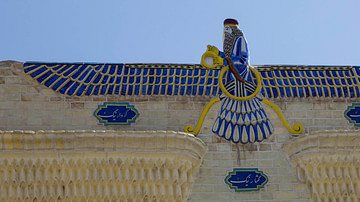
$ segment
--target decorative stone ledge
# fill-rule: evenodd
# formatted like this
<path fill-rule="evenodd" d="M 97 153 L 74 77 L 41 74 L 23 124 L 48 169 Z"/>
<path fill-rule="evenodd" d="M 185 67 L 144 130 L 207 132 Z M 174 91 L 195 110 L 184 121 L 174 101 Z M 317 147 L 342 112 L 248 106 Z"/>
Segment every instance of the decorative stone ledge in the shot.
<path fill-rule="evenodd" d="M 169 131 L 81 131 L 0 131 L 1 140 L 0 167 L 0 201 L 32 201 L 36 200 L 47 201 L 59 200 L 80 201 L 106 201 L 110 200 L 123 201 L 186 201 L 189 195 L 194 178 L 199 169 L 203 157 L 206 151 L 206 145 L 199 139 L 189 134 Z"/>
<path fill-rule="evenodd" d="M 298 137 L 291 140 L 285 144 L 283 148 L 291 162 L 296 166 L 299 179 L 306 184 L 310 192 L 311 201 L 360 201 L 360 131 L 322 131 Z"/>

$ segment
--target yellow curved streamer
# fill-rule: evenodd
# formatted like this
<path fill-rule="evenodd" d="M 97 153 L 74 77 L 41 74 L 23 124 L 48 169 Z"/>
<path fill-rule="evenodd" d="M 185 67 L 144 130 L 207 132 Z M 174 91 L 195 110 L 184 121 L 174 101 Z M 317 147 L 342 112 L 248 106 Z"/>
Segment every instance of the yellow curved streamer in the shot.
<path fill-rule="evenodd" d="M 208 103 L 203 111 L 195 128 L 195 131 L 192 126 L 189 125 L 184 128 L 184 132 L 189 133 L 194 133 L 196 136 L 199 133 L 202 126 L 204 120 L 208 112 L 212 105 L 220 101 L 220 98 L 215 98 Z"/>
<path fill-rule="evenodd" d="M 259 92 L 261 88 L 261 85 L 262 79 L 258 71 L 254 68 L 250 66 L 249 67 L 249 68 L 255 75 L 257 82 L 257 87 L 253 94 L 249 95 L 250 96 L 241 97 L 237 97 L 229 93 L 225 88 L 223 82 L 223 76 L 225 73 L 229 68 L 230 67 L 226 66 L 222 68 L 219 75 L 219 85 L 224 94 L 234 100 L 247 100 L 252 98 L 256 96 Z"/>
<path fill-rule="evenodd" d="M 289 131 L 290 133 L 295 134 L 301 134 L 303 131 L 303 126 L 299 123 L 294 124 L 293 128 L 291 128 L 289 124 L 286 121 L 284 117 L 278 108 L 272 103 L 268 100 L 264 98 L 262 101 L 264 103 L 270 106 L 277 114 L 284 125 Z"/>

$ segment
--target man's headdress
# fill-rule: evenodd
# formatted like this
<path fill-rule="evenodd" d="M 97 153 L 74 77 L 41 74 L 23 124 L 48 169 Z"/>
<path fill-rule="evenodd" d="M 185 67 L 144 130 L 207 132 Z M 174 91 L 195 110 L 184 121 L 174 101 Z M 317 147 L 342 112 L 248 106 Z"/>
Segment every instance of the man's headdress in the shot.
<path fill-rule="evenodd" d="M 224 22 L 224 26 L 232 26 L 230 25 L 234 26 L 238 26 L 239 24 L 237 20 L 235 19 L 227 18 L 229 19 L 225 19 Z"/>

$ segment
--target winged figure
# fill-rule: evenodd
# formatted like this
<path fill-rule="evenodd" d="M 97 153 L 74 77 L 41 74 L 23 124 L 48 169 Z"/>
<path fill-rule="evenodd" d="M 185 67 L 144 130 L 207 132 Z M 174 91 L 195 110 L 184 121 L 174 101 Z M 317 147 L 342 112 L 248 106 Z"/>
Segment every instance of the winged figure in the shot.
<path fill-rule="evenodd" d="M 268 65 L 254 66 L 261 78 L 260 84 L 254 74 L 249 68 L 249 58 L 246 40 L 236 20 L 225 20 L 224 33 L 224 42 L 223 53 L 212 46 L 208 46 L 208 51 L 216 53 L 223 61 L 223 65 L 218 65 L 212 68 L 207 68 L 199 64 L 123 64 L 69 63 L 50 63 L 28 62 L 24 63 L 24 72 L 32 77 L 42 84 L 62 94 L 73 96 L 112 95 L 153 95 L 209 96 L 218 97 L 222 101 L 222 105 L 213 127 L 213 132 L 230 141 L 243 143 L 261 141 L 273 133 L 273 128 L 261 104 L 268 98 L 305 97 L 360 97 L 360 67 L 352 66 L 314 66 Z M 254 94 L 258 86 L 262 87 L 258 96 L 242 101 L 232 99 L 226 92 L 233 96 L 241 98 Z M 229 68 L 219 80 L 225 66 Z M 220 87 L 223 82 L 225 88 Z"/>
<path fill-rule="evenodd" d="M 274 130 L 272 125 L 263 108 L 261 103 L 262 99 L 258 95 L 248 99 L 238 100 L 231 98 L 245 97 L 249 96 L 256 91 L 256 81 L 251 77 L 249 67 L 249 58 L 247 42 L 243 33 L 238 26 L 238 21 L 234 19 L 228 19 L 224 20 L 223 49 L 224 52 L 220 52 L 216 47 L 208 46 L 208 51 L 214 52 L 215 60 L 219 61 L 229 68 L 227 82 L 224 86 L 225 90 L 231 95 L 227 96 L 224 92 L 220 96 L 220 100 L 223 100 L 219 114 L 214 123 L 212 130 L 217 135 L 235 143 L 261 142 L 272 134 Z M 224 61 L 220 61 L 219 57 L 223 58 Z"/>

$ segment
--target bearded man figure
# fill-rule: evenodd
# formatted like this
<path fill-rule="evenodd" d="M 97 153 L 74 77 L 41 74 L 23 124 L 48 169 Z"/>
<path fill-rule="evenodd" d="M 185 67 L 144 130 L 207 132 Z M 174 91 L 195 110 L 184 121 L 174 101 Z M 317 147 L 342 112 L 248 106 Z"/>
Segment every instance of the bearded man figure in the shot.
<path fill-rule="evenodd" d="M 221 137 L 233 142 L 238 143 L 260 142 L 269 137 L 273 132 L 273 127 L 262 106 L 262 98 L 256 96 L 247 100 L 234 100 L 223 93 L 219 96 L 222 103 L 218 117 L 217 117 L 213 126 L 212 131 Z M 214 52 L 220 56 L 223 60 L 224 67 L 228 65 L 230 73 L 228 73 L 227 82 L 224 86 L 228 92 L 236 97 L 245 97 L 255 93 L 256 85 L 250 75 L 249 68 L 249 57 L 248 53 L 247 42 L 243 33 L 239 28 L 237 20 L 233 19 L 226 19 L 224 23 L 223 48 L 223 52 L 219 51 L 215 46 L 208 46 L 208 50 Z"/>

